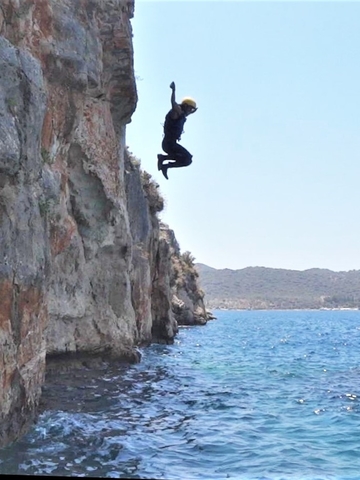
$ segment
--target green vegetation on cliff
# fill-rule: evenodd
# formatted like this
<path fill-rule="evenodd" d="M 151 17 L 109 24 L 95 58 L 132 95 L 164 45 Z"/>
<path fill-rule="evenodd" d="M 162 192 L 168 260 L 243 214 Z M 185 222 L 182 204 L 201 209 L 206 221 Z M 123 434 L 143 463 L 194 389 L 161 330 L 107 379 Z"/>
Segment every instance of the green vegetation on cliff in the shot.
<path fill-rule="evenodd" d="M 330 270 L 313 268 L 308 270 L 302 271 L 261 267 L 248 267 L 240 270 L 222 269 L 215 269 L 200 263 L 196 264 L 200 277 L 200 283 L 206 295 L 205 299 L 208 308 L 261 309 L 355 308 L 360 308 L 360 270 L 355 270 L 344 272 L 335 272 Z"/>

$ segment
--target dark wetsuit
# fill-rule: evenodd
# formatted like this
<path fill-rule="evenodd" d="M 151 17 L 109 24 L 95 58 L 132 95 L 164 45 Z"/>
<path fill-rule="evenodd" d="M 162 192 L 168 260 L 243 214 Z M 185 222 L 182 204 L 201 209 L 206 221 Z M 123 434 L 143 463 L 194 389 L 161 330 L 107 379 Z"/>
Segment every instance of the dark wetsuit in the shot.
<path fill-rule="evenodd" d="M 169 155 L 163 160 L 174 160 L 165 165 L 170 168 L 177 167 L 182 167 L 190 165 L 192 162 L 192 155 L 183 147 L 177 143 L 181 136 L 186 119 L 186 117 L 184 113 L 175 119 L 171 118 L 171 111 L 165 116 L 164 133 L 164 138 L 162 144 L 162 149 Z"/>

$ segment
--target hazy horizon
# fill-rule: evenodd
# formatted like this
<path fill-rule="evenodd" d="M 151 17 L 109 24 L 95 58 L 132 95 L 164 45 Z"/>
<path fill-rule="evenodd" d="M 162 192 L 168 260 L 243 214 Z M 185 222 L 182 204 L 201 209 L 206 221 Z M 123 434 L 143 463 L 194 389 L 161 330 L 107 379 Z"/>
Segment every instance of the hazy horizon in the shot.
<path fill-rule="evenodd" d="M 357 220 L 360 203 L 359 179 L 360 175 L 360 64 L 357 60 L 360 47 L 360 2 L 282 1 L 154 1 L 136 0 L 133 20 L 134 60 L 139 99 L 137 108 L 127 129 L 127 146 L 141 160 L 141 167 L 153 176 L 165 201 L 165 210 L 159 215 L 174 231 L 182 251 L 190 251 L 197 261 L 220 268 L 244 268 L 248 265 L 266 265 L 270 268 L 297 269 L 324 268 L 339 272 L 360 269 L 360 224 Z M 194 155 L 190 167 L 169 169 L 169 181 L 157 169 L 157 154 L 161 152 L 164 116 L 170 108 L 171 81 L 176 83 L 176 99 L 190 94 L 197 102 L 199 110 L 188 118 L 180 143 Z"/>
<path fill-rule="evenodd" d="M 360 271 L 360 269 L 338 270 L 334 270 L 326 268 L 317 267 L 313 267 L 302 269 L 294 269 L 286 268 L 274 267 L 270 267 L 262 265 L 251 265 L 244 267 L 239 268 L 223 267 L 219 268 L 213 267 L 211 265 L 196 261 L 196 258 L 194 262 L 196 266 L 197 265 L 203 265 L 203 266 L 211 268 L 215 270 L 244 270 L 250 268 L 264 268 L 269 269 L 298 271 L 319 270 L 327 270 L 331 271 L 335 273 L 340 273 L 344 272 L 346 273 L 352 271 Z"/>

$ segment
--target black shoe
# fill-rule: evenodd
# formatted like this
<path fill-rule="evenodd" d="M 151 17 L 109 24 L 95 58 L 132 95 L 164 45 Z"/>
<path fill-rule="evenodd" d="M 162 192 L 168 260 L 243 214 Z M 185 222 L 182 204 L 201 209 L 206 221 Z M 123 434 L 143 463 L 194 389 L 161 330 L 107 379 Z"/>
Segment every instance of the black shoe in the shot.
<path fill-rule="evenodd" d="M 164 159 L 162 154 L 159 154 L 157 155 L 158 161 L 157 165 L 159 172 L 162 168 L 162 166 Z"/>
<path fill-rule="evenodd" d="M 162 166 L 161 170 L 165 178 L 168 179 L 167 170 L 168 172 L 168 166 L 164 165 L 165 166 Z"/>

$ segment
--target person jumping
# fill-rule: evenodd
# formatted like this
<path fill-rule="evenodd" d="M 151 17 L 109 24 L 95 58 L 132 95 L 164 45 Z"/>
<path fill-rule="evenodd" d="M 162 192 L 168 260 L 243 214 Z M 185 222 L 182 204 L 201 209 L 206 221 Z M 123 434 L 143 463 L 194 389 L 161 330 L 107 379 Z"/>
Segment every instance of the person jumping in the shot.
<path fill-rule="evenodd" d="M 173 82 L 169 85 L 172 90 L 171 99 L 171 103 L 172 107 L 165 117 L 164 130 L 164 137 L 162 143 L 162 149 L 168 154 L 166 155 L 159 154 L 157 157 L 158 159 L 158 170 L 161 170 L 165 178 L 168 179 L 167 172 L 169 168 L 183 167 L 188 166 L 192 163 L 192 155 L 183 147 L 178 142 L 180 139 L 187 116 L 193 113 L 197 110 L 196 103 L 191 97 L 185 97 L 179 105 L 175 99 L 175 83 Z"/>

